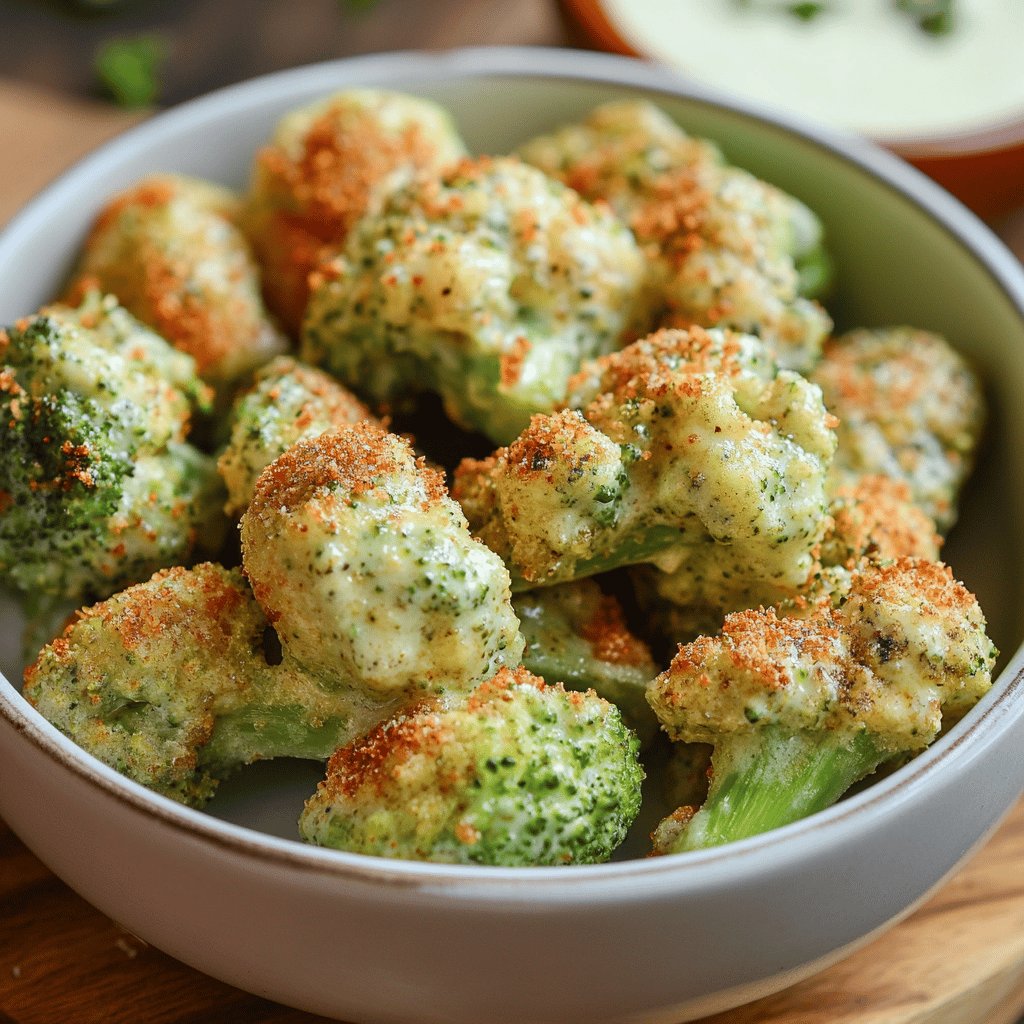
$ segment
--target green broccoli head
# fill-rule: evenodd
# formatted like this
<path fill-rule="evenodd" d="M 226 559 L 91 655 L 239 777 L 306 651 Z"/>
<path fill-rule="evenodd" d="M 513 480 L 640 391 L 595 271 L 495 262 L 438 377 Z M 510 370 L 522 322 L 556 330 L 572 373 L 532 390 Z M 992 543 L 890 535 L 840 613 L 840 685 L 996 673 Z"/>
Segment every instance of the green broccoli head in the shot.
<path fill-rule="evenodd" d="M 689 332 L 663 331 L 585 366 L 573 381 L 569 399 L 581 409 L 536 417 L 515 442 L 485 460 L 465 460 L 456 473 L 455 491 L 476 534 L 507 561 L 519 589 L 592 575 L 622 565 L 649 562 L 686 580 L 695 597 L 716 588 L 734 588 L 753 581 L 782 593 L 800 588 L 814 565 L 814 551 L 828 525 L 824 478 L 835 445 L 830 421 L 817 388 L 792 372 L 777 371 L 764 345 L 754 337 L 696 328 Z"/>
<path fill-rule="evenodd" d="M 227 515 L 239 516 L 251 501 L 257 479 L 264 468 L 294 444 L 328 431 L 373 418 L 367 408 L 353 395 L 327 375 L 287 357 L 279 357 L 257 370 L 253 386 L 236 399 L 231 413 L 229 441 L 218 459 L 218 470 L 228 490 Z"/>
<path fill-rule="evenodd" d="M 592 693 L 567 692 L 560 686 L 550 686 L 521 668 L 513 672 L 505 669 L 458 702 L 444 706 L 426 704 L 399 716 L 337 752 L 330 760 L 326 779 L 306 805 L 299 824 L 304 838 L 319 845 L 366 854 L 441 862 L 515 866 L 593 863 L 609 859 L 638 812 L 643 773 L 637 758 L 637 742 L 614 707 Z"/>
<path fill-rule="evenodd" d="M 112 199 L 101 212 L 86 241 L 71 294 L 77 296 L 83 289 L 96 288 L 115 295 L 132 314 L 194 360 L 198 374 L 225 395 L 249 373 L 285 348 L 285 338 L 268 316 L 262 302 L 258 269 L 236 221 L 239 213 L 237 198 L 227 190 L 207 182 L 175 175 L 158 175 L 147 178 Z"/>
<path fill-rule="evenodd" d="M 804 204 L 743 170 L 727 165 L 714 144 L 688 136 L 666 115 L 647 101 L 619 101 L 596 107 L 584 121 L 530 141 L 519 150 L 525 160 L 571 186 L 588 200 L 608 202 L 633 230 L 649 262 L 652 286 L 661 304 L 657 322 L 671 326 L 720 326 L 756 333 L 769 342 L 783 367 L 805 371 L 814 364 L 832 324 L 823 308 L 809 299 L 826 291 L 831 279 L 831 266 L 823 247 L 821 222 Z"/>
<path fill-rule="evenodd" d="M 971 469 L 985 418 L 985 404 L 980 382 L 967 362 L 938 334 L 907 327 L 854 330 L 831 341 L 812 377 L 822 390 L 828 408 L 839 418 L 838 447 L 832 471 L 832 487 L 855 485 L 864 474 L 885 475 L 908 485 L 912 500 L 945 531 L 955 523 L 959 490 Z"/>
<path fill-rule="evenodd" d="M 423 389 L 439 393 L 451 418 L 503 444 L 524 428 L 533 412 L 550 410 L 564 398 L 567 381 L 584 359 L 615 349 L 642 316 L 645 265 L 630 233 L 606 208 L 593 207 L 567 188 L 516 160 L 484 158 L 460 163 L 439 178 L 424 178 L 389 196 L 379 214 L 364 218 L 353 230 L 339 258 L 324 269 L 311 298 L 303 332 L 303 358 L 323 366 L 372 400 L 393 402 Z"/>
<path fill-rule="evenodd" d="M 848 595 L 837 610 L 822 602 L 808 618 L 779 618 L 773 610 L 750 610 L 727 616 L 720 637 L 703 637 L 680 648 L 669 669 L 655 680 L 647 695 L 661 723 L 674 740 L 713 744 L 713 775 L 708 798 L 699 811 L 686 807 L 667 821 L 655 840 L 660 853 L 717 845 L 768 830 L 827 807 L 887 758 L 919 752 L 935 738 L 945 718 L 957 719 L 989 689 L 996 652 L 985 633 L 985 621 L 975 598 L 941 563 L 905 558 L 883 565 L 869 565 L 853 574 Z"/>
<path fill-rule="evenodd" d="M 316 676 L 340 675 L 373 693 L 389 696 L 407 692 L 465 691 L 503 665 L 518 664 L 523 644 L 510 600 L 509 576 L 499 557 L 471 536 L 461 510 L 448 496 L 442 474 L 416 459 L 407 441 L 365 422 L 297 444 L 266 468 L 257 482 L 254 498 L 241 521 L 244 566 L 256 595 L 294 658 Z"/>
<path fill-rule="evenodd" d="M 268 624 L 240 573 L 205 563 L 192 569 L 172 568 L 81 613 L 65 634 L 43 650 L 25 675 L 25 696 L 51 722 L 89 753 L 136 781 L 180 801 L 200 806 L 212 795 L 219 780 L 251 761 L 280 756 L 326 759 L 332 751 L 393 711 L 390 705 L 351 700 L 349 693 L 322 684 L 297 669 L 289 659 L 270 665 L 262 652 Z"/>
<path fill-rule="evenodd" d="M 216 545 L 222 535 L 221 499 L 214 464 L 185 441 L 191 411 L 206 400 L 190 358 L 175 351 L 110 299 L 91 293 L 80 307 L 51 306 L 0 333 L 0 573 L 21 592 L 79 599 L 88 595 L 102 596 L 161 567 L 188 559 L 200 544 Z"/>

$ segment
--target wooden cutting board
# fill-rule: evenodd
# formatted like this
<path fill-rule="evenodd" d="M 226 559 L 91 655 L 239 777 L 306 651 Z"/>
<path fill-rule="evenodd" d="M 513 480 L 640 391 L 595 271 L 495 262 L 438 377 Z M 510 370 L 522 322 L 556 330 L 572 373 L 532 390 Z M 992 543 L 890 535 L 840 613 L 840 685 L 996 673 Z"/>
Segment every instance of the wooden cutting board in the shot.
<path fill-rule="evenodd" d="M 1014 810 L 987 846 L 947 885 L 911 917 L 839 965 L 776 996 L 706 1020 L 703 1024 L 1016 1024 L 1024 1008 L 1024 803 Z M 199 974 L 150 947 L 97 912 L 54 877 L 0 821 L 0 1024 L 233 1024 L 314 1024 L 319 1019 L 253 997 Z M 50 95 L 0 80 L 0 137 L 5 143 L 0 169 L 0 224 L 54 174 L 91 148 L 136 120 L 110 107 Z M 1024 219 L 1010 228 L 1024 244 Z"/>

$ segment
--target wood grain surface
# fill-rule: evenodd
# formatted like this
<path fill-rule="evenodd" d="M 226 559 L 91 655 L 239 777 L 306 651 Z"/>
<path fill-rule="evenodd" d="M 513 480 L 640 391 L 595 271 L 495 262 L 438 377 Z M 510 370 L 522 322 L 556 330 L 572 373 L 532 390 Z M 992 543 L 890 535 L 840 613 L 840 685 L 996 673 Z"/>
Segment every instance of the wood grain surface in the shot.
<path fill-rule="evenodd" d="M 703 1024 L 1014 1024 L 1024 1008 L 1024 805 L 1019 805 L 984 849 L 932 899 L 902 923 L 837 966 L 772 998 L 706 1020 Z M 0 821 L 0 1024 L 315 1024 L 319 1019 L 248 995 L 197 973 L 150 947 L 89 906 L 51 874 Z M 0 137 L 8 143 L 0 169 L 0 223 L 7 219 L 29 195 L 83 152 L 132 122 L 132 118 L 105 106 L 76 101 L 0 80 Z M 1010 233 L 1024 245 L 1024 219 L 1011 224 Z"/>

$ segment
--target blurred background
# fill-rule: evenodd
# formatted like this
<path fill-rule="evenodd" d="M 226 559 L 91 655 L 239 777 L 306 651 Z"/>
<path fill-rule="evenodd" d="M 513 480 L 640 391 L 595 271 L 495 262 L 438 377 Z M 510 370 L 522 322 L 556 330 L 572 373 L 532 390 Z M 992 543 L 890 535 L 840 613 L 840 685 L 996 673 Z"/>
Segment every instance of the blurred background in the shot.
<path fill-rule="evenodd" d="M 52 177 L 90 149 L 150 113 L 258 74 L 328 59 L 395 49 L 440 49 L 468 45 L 581 45 L 582 35 L 572 31 L 554 0 L 199 0 L 0 0 L 0 138 L 5 144 L 0 199 L 1 225 Z"/>
<path fill-rule="evenodd" d="M 510 44 L 560 45 L 569 42 L 569 34 L 553 0 L 296 0 L 71 0 L 0 0 L 0 75 L 82 97 L 97 97 L 107 93 L 95 72 L 95 58 L 103 44 L 112 39 L 152 38 L 165 50 L 158 76 L 157 102 L 164 105 L 177 103 L 239 80 L 299 64 L 369 52 L 407 48 L 437 49 L 463 45 Z"/>
<path fill-rule="evenodd" d="M 884 115 L 917 92 L 917 110 L 942 115 L 987 81 L 997 109 L 993 123 L 947 133 L 938 143 L 895 148 L 1005 232 L 1024 252 L 1024 95 L 1024 19 L 1019 0 L 493 0 L 43 0 L 0 0 L 0 139 L 19 137 L 21 144 L 4 154 L 13 163 L 0 199 L 0 219 L 5 219 L 52 175 L 52 152 L 65 151 L 68 163 L 103 138 L 155 108 L 166 107 L 249 77 L 322 60 L 395 49 L 440 49 L 471 45 L 588 46 L 661 58 L 718 87 L 729 87 L 735 74 L 751 65 L 745 94 L 761 103 L 778 95 L 787 78 L 806 94 L 794 112 L 846 125 L 831 97 L 860 97 L 859 106 Z M 754 34 L 753 52 L 737 45 L 737 36 Z M 818 89 L 803 89 L 804 80 L 818 82 Z"/>

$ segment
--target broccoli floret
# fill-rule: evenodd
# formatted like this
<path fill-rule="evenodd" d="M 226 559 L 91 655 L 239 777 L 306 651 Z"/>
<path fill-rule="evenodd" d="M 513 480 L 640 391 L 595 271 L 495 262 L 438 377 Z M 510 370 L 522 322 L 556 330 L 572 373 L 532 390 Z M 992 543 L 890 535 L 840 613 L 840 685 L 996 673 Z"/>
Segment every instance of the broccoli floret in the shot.
<path fill-rule="evenodd" d="M 806 615 L 818 602 L 825 601 L 837 606 L 849 593 L 854 571 L 904 558 L 938 562 L 943 541 L 933 520 L 920 508 L 912 503 L 910 490 L 903 481 L 881 476 L 864 476 L 852 485 L 840 486 L 830 504 L 830 524 L 819 551 L 819 566 L 800 595 L 779 605 L 780 614 Z"/>
<path fill-rule="evenodd" d="M 110 299 L 91 292 L 79 308 L 53 305 L 0 334 L 0 575 L 22 592 L 74 599 L 104 595 L 217 545 L 223 534 L 222 497 L 213 462 L 185 441 L 191 411 L 206 401 L 191 358 L 176 352 Z"/>
<path fill-rule="evenodd" d="M 368 409 L 353 395 L 327 375 L 287 357 L 279 357 L 259 370 L 252 387 L 236 399 L 231 413 L 229 440 L 218 461 L 218 470 L 227 488 L 229 498 L 224 511 L 230 516 L 240 516 L 251 500 L 256 481 L 263 469 L 295 443 L 317 436 L 321 433 L 372 418 Z"/>
<path fill-rule="evenodd" d="M 332 751 L 392 712 L 393 704 L 353 699 L 352 694 L 298 670 L 288 658 L 270 665 L 262 652 L 268 624 L 239 572 L 204 563 L 191 570 L 172 568 L 81 613 L 60 639 L 44 649 L 25 675 L 25 696 L 53 724 L 91 754 L 132 779 L 180 801 L 200 807 L 212 795 L 219 780 L 254 760 L 283 756 L 326 759 Z"/>
<path fill-rule="evenodd" d="M 574 690 L 593 690 L 601 697 L 618 706 L 625 722 L 645 741 L 651 739 L 658 726 L 645 697 L 646 686 L 658 672 L 647 645 L 627 627 L 620 602 L 610 594 L 604 594 L 596 582 L 588 579 L 540 589 L 516 595 L 513 604 L 525 642 L 522 665 L 532 673 L 552 682 L 559 682 Z"/>
<path fill-rule="evenodd" d="M 824 481 L 835 441 L 818 388 L 790 371 L 777 371 L 763 343 L 750 336 L 695 328 L 689 332 L 663 331 L 584 367 L 572 384 L 570 399 L 581 410 L 536 417 L 518 439 L 486 460 L 465 460 L 456 473 L 455 491 L 476 534 L 507 561 L 517 589 L 588 576 L 622 565 L 649 562 L 689 580 L 694 593 L 713 585 L 736 587 L 754 581 L 783 595 L 797 591 L 813 568 L 815 548 L 828 525 Z"/>
<path fill-rule="evenodd" d="M 322 269 L 304 324 L 302 353 L 307 361 L 321 365 L 373 401 L 395 401 L 425 390 L 439 393 L 452 420 L 504 444 L 526 426 L 532 413 L 551 409 L 564 398 L 567 382 L 582 360 L 616 348 L 643 316 L 643 259 L 629 232 L 608 210 L 589 205 L 570 190 L 517 160 L 483 158 L 462 162 L 439 178 L 422 179 L 389 196 L 379 214 L 366 217 L 354 228 L 338 260 Z"/>
<path fill-rule="evenodd" d="M 700 601 L 694 602 L 694 584 L 682 574 L 664 573 L 644 566 L 632 570 L 635 592 L 659 634 L 674 645 L 717 630 L 728 613 L 775 602 L 778 614 L 806 616 L 823 600 L 836 606 L 849 591 L 853 571 L 871 564 L 882 564 L 903 557 L 938 560 L 941 540 L 931 519 L 911 502 L 909 490 L 904 482 L 870 475 L 859 480 L 855 486 L 841 486 L 830 503 L 828 525 L 812 572 L 798 592 L 779 601 L 779 595 L 757 581 L 738 588 L 718 588 L 703 591 Z"/>
<path fill-rule="evenodd" d="M 907 327 L 870 330 L 857 330 L 830 341 L 812 379 L 821 387 L 827 407 L 839 418 L 837 454 L 832 468 L 832 487 L 855 484 L 862 475 L 879 474 L 906 482 L 913 501 L 945 531 L 955 523 L 958 492 L 971 468 L 986 414 L 980 382 L 965 360 L 938 334 Z"/>
<path fill-rule="evenodd" d="M 519 664 L 523 643 L 510 601 L 509 574 L 498 557 L 470 535 L 462 510 L 448 497 L 442 474 L 416 459 L 408 442 L 367 422 L 296 444 L 269 466 L 258 479 L 254 497 L 241 521 L 244 566 L 257 598 L 295 660 L 315 675 L 340 675 L 370 692 L 385 695 L 467 690 L 502 666 Z"/>
<path fill-rule="evenodd" d="M 870 566 L 853 574 L 849 594 L 836 610 L 823 602 L 808 619 L 779 618 L 773 610 L 751 610 L 727 616 L 720 638 L 703 637 L 681 648 L 667 671 L 657 678 L 647 693 L 653 708 L 672 739 L 713 744 L 713 775 L 707 800 L 700 809 L 680 808 L 654 835 L 657 852 L 675 852 L 717 845 L 764 832 L 825 808 L 887 758 L 919 752 L 935 738 L 945 717 L 959 717 L 989 689 L 996 652 L 985 632 L 985 620 L 974 596 L 940 563 L 904 558 L 884 566 Z"/>
<path fill-rule="evenodd" d="M 937 562 L 942 541 L 934 522 L 919 508 L 912 503 L 910 489 L 904 482 L 886 477 L 868 475 L 838 489 L 830 504 L 831 524 L 822 543 L 820 558 L 822 566 L 852 569 L 863 566 L 866 561 L 882 563 L 906 556 Z"/>
<path fill-rule="evenodd" d="M 209 183 L 175 175 L 152 176 L 113 198 L 100 215 L 88 236 L 71 294 L 77 297 L 90 287 L 112 293 L 132 313 L 177 348 L 194 358 L 199 375 L 227 398 L 232 388 L 254 369 L 285 348 L 285 338 L 269 318 L 262 301 L 257 267 L 244 236 L 236 225 L 239 204 L 231 192 Z"/>
<path fill-rule="evenodd" d="M 517 664 L 524 646 L 510 601 L 508 573 L 495 555 L 472 539 L 458 506 L 447 496 L 441 475 L 417 462 L 407 442 L 368 422 L 293 446 L 259 477 L 253 502 L 242 521 L 245 573 L 254 586 L 251 594 L 242 574 L 213 565 L 172 569 L 79 614 L 79 621 L 44 651 L 26 676 L 26 693 L 43 714 L 88 751 L 138 781 L 185 802 L 203 804 L 220 779 L 252 760 L 280 756 L 321 758 L 426 695 L 453 701 L 505 664 Z M 280 645 L 275 657 L 264 653 L 268 639 Z"/>
<path fill-rule="evenodd" d="M 823 308 L 809 299 L 826 292 L 832 275 L 819 220 L 804 204 L 743 170 L 727 165 L 714 143 L 690 137 L 659 109 L 646 101 L 621 101 L 598 106 L 585 120 L 529 142 L 519 150 L 524 159 L 579 191 L 588 201 L 605 200 L 631 226 L 649 261 L 653 288 L 661 300 L 657 322 L 664 326 L 721 326 L 759 334 L 773 346 L 781 366 L 804 371 L 814 364 L 832 324 Z"/>
<path fill-rule="evenodd" d="M 343 244 L 351 228 L 364 214 L 377 212 L 384 197 L 415 174 L 433 171 L 464 156 L 465 150 L 449 115 L 438 105 L 417 97 L 375 90 L 343 91 L 287 114 L 278 124 L 271 142 L 257 154 L 244 222 L 264 271 L 264 288 L 269 305 L 292 333 L 297 335 L 309 296 L 308 277 L 325 255 Z"/>
<path fill-rule="evenodd" d="M 502 671 L 456 704 L 443 707 L 427 704 L 394 718 L 332 756 L 325 781 L 307 804 L 299 823 L 303 838 L 319 845 L 368 854 L 439 862 L 518 866 L 604 862 L 622 840 L 639 809 L 643 772 L 637 759 L 637 742 L 613 706 L 591 693 L 566 692 L 561 686 L 549 686 L 523 669 Z"/>

